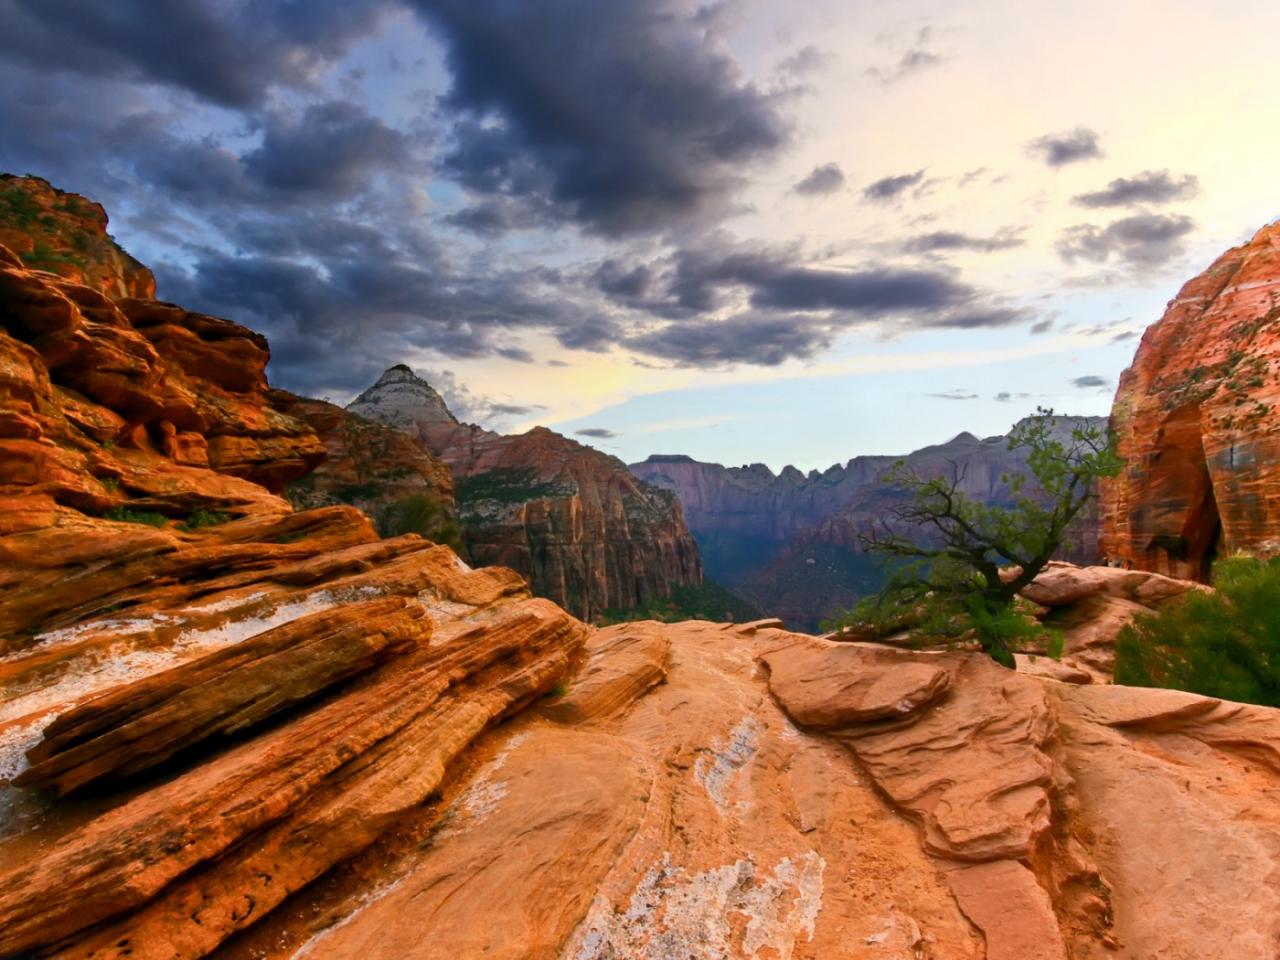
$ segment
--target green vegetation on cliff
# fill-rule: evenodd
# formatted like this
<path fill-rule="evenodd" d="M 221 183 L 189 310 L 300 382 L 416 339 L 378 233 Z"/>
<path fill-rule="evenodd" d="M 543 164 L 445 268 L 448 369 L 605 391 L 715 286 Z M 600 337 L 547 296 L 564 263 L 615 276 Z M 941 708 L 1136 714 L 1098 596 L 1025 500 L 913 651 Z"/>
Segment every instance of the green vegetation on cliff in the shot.
<path fill-rule="evenodd" d="M 762 618 L 763 614 L 751 604 L 710 580 L 704 580 L 700 585 L 674 585 L 669 598 L 654 598 L 639 606 L 628 610 L 609 609 L 597 619 L 597 624 L 603 626 L 639 620 L 658 620 L 664 622 L 676 622 L 699 619 L 721 622 L 746 622 Z"/>
<path fill-rule="evenodd" d="M 1192 591 L 1154 615 L 1140 617 L 1118 637 L 1116 652 L 1116 682 L 1124 685 L 1174 688 L 1235 701 L 1280 706 L 1280 557 L 1268 561 L 1246 557 L 1236 557 L 1218 562 L 1213 571 L 1214 592 Z"/>

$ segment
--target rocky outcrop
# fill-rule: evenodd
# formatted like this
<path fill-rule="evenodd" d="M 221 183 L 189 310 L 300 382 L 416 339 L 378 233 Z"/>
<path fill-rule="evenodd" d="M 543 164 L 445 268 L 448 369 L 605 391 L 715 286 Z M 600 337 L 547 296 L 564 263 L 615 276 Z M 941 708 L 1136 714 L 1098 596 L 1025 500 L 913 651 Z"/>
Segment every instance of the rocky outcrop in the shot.
<path fill-rule="evenodd" d="M 173 959 L 206 956 L 419 812 L 472 741 L 555 688 L 579 658 L 589 628 L 546 600 L 531 598 L 521 577 L 505 569 L 471 570 L 452 550 L 413 534 L 381 539 L 366 516 L 348 505 L 296 512 L 276 493 L 325 457 L 326 449 L 305 419 L 335 415 L 268 388 L 266 341 L 238 325 L 151 300 L 111 297 L 52 273 L 30 270 L 0 246 L 0 957 Z M 440 466 L 416 448 L 417 487 L 439 487 Z M 354 440 L 339 453 L 334 477 L 361 451 Z M 407 438 L 371 424 L 365 434 L 413 446 Z"/>
<path fill-rule="evenodd" d="M 550 598 L 583 619 L 594 619 L 610 610 L 627 610 L 670 595 L 674 586 L 702 583 L 700 552 L 686 526 L 680 503 L 673 495 L 636 479 L 620 461 L 540 426 L 522 435 L 505 436 L 456 421 L 438 393 L 403 364 L 393 367 L 347 408 L 351 413 L 395 427 L 416 438 L 452 470 L 465 549 L 475 563 L 509 566 L 528 578 L 535 594 Z"/>
<path fill-rule="evenodd" d="M 310 426 L 273 409 L 264 372 L 269 355 L 265 339 L 241 326 L 155 301 L 132 299 L 113 300 L 96 291 L 48 273 L 26 269 L 12 252 L 0 247 L 0 498 L 44 494 L 50 502 L 95 515 L 124 511 L 184 519 L 199 511 L 232 515 L 288 511 L 288 504 L 272 494 L 322 460 L 325 451 Z"/>
<path fill-rule="evenodd" d="M 1004 435 L 982 439 L 964 432 L 947 443 L 928 447 L 902 457 L 866 456 L 806 476 L 790 466 L 776 476 L 762 463 L 731 469 L 681 456 L 654 456 L 630 467 L 638 477 L 677 494 L 684 506 L 689 525 L 701 548 L 708 575 L 725 583 L 759 607 L 799 629 L 816 630 L 823 619 L 877 590 L 884 583 L 880 560 L 864 553 L 861 541 L 898 501 L 898 494 L 883 483 L 883 475 L 900 459 L 921 476 L 962 475 L 960 490 L 971 499 L 995 505 L 1013 502 L 1004 476 L 1027 471 L 1024 451 L 1010 451 Z M 1092 503 L 1074 526 L 1061 557 L 1074 563 L 1097 562 L 1098 515 Z M 1091 425 L 1100 426 L 1101 418 L 1086 418 Z M 1061 430 L 1073 421 L 1063 417 Z"/>
<path fill-rule="evenodd" d="M 302 509 L 346 503 L 357 507 L 369 516 L 384 537 L 416 532 L 428 539 L 462 549 L 454 497 L 454 481 L 448 467 L 406 433 L 356 415 L 325 401 L 300 398 L 277 391 L 272 397 L 276 408 L 311 425 L 326 447 L 326 459 L 317 468 L 286 486 L 285 494 L 295 508 Z"/>
<path fill-rule="evenodd" d="M 1267 955 L 1280 931 L 1280 896 L 1269 881 L 1279 866 L 1280 713 L 1168 691 L 1069 685 L 1010 672 L 973 653 L 932 654 L 824 641 L 769 626 L 628 624 L 594 633 L 582 668 L 538 707 L 514 716 L 475 743 L 423 807 L 397 815 L 378 840 L 225 941 L 215 955 L 226 960 L 361 957 L 371 960 L 466 957 L 683 958 L 925 958 L 929 960 L 1138 960 Z"/>
<path fill-rule="evenodd" d="M 27 267 L 50 272 L 89 287 L 111 298 L 129 297 L 150 298 L 155 297 L 156 285 L 152 272 L 124 251 L 107 232 L 108 215 L 102 206 L 77 194 L 61 191 L 39 177 L 0 174 L 0 244 L 8 247 Z"/>
<path fill-rule="evenodd" d="M 151 570 L 101 595 L 116 610 L 29 637 L 0 664 L 0 769 L 15 785 L 0 791 L 0 956 L 57 946 L 61 957 L 202 957 L 337 864 L 371 844 L 402 815 L 409 815 L 439 786 L 451 761 L 484 729 L 549 690 L 570 667 L 587 629 L 548 601 L 530 599 L 521 580 L 508 570 L 469 571 L 448 548 L 411 536 L 381 541 L 358 511 L 342 507 L 298 514 L 233 521 L 186 538 L 157 531 L 169 551 L 140 554 L 115 538 L 115 525 L 98 521 L 80 528 L 80 538 L 99 541 L 102 554 Z M 56 556 L 56 527 L 3 537 L 3 544 Z M 50 799 L 71 791 L 90 797 L 88 809 Z M 80 557 L 63 553 L 63 583 L 77 575 Z M 47 594 L 43 609 L 56 612 L 62 599 Z M 10 595 L 4 595 L 0 616 L 12 617 Z"/>
<path fill-rule="evenodd" d="M 1105 490 L 1103 552 L 1115 562 L 1183 577 L 1206 579 L 1214 558 L 1241 550 L 1267 556 L 1280 553 L 1280 372 L 1280 224 L 1265 226 L 1246 244 L 1224 253 L 1207 271 L 1185 284 L 1159 321 L 1146 330 L 1131 367 L 1122 374 L 1111 417 L 1126 470 Z"/>

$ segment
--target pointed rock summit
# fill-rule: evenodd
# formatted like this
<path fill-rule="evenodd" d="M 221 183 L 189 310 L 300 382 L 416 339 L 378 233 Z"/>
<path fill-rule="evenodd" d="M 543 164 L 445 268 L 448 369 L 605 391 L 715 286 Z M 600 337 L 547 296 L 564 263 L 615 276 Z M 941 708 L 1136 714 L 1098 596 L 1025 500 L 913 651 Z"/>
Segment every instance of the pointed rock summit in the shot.
<path fill-rule="evenodd" d="M 404 364 L 396 364 L 346 408 L 348 412 L 404 432 L 449 467 L 454 479 L 457 510 L 467 554 L 478 565 L 507 565 L 528 579 L 535 593 L 553 600 L 582 619 L 594 619 L 609 610 L 629 610 L 672 595 L 673 587 L 702 583 L 701 559 L 676 498 L 633 477 L 623 462 L 541 426 L 511 437 L 456 420 L 439 393 Z"/>
<path fill-rule="evenodd" d="M 459 421 L 454 417 L 440 393 L 405 364 L 396 364 L 385 371 L 374 385 L 359 395 L 347 408 L 352 413 L 414 434 L 421 425 L 434 424 L 458 425 Z"/>

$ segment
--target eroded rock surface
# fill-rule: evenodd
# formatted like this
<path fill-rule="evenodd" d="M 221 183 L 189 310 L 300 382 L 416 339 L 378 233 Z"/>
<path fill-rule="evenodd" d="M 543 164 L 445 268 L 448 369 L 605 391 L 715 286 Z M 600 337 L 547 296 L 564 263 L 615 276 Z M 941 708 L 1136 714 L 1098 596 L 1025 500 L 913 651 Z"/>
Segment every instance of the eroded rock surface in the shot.
<path fill-rule="evenodd" d="M 1239 551 L 1270 556 L 1280 551 L 1280 418 L 1275 407 L 1280 399 L 1280 225 L 1270 223 L 1245 244 L 1227 251 L 1202 274 L 1183 286 L 1160 320 L 1146 330 L 1131 367 L 1122 375 L 1111 415 L 1126 470 L 1105 488 L 1103 555 L 1126 565 L 1188 579 L 1206 580 L 1213 559 Z"/>

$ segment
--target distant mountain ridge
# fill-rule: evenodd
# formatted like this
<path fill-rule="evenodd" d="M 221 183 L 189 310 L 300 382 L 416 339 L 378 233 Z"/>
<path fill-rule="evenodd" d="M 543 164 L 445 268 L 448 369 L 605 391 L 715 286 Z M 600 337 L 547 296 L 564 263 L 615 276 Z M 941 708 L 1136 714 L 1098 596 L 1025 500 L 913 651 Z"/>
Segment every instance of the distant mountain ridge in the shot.
<path fill-rule="evenodd" d="M 700 546 L 707 573 L 759 607 L 798 628 L 814 629 L 832 611 L 879 587 L 879 563 L 861 551 L 859 537 L 891 504 L 893 493 L 882 483 L 882 475 L 899 459 L 923 475 L 939 475 L 955 464 L 963 471 L 962 491 L 969 497 L 993 504 L 1009 500 L 1004 474 L 1026 470 L 1024 454 L 1008 449 L 1007 435 L 981 438 L 964 431 L 945 443 L 929 446 L 903 456 L 881 455 L 860 456 L 822 471 L 804 473 L 789 465 L 776 474 L 763 463 L 732 467 L 697 461 L 684 455 L 656 455 L 630 466 L 636 475 L 679 496 L 689 525 Z M 1075 546 L 1064 556 L 1084 564 L 1097 560 L 1098 520 L 1093 514 L 1081 520 L 1074 531 Z M 1106 418 L 1061 417 L 1060 429 L 1067 432 L 1076 421 L 1100 426 Z"/>
<path fill-rule="evenodd" d="M 456 420 L 440 393 L 406 366 L 397 363 L 347 407 L 349 413 L 393 427 L 415 438 L 452 470 L 457 510 L 465 549 L 475 564 L 509 566 L 528 578 L 536 594 L 550 598 L 584 620 L 596 619 L 609 613 L 644 607 L 656 600 L 670 598 L 675 587 L 702 584 L 702 559 L 676 496 L 637 479 L 620 460 L 540 426 L 510 437 Z"/>

